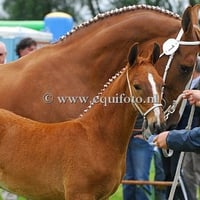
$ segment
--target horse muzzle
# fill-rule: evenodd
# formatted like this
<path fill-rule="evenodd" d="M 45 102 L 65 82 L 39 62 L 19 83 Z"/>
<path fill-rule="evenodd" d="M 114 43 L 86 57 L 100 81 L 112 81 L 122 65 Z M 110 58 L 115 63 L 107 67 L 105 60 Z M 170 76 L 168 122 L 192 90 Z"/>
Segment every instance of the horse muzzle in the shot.
<path fill-rule="evenodd" d="M 166 129 L 166 123 L 164 122 L 159 123 L 158 121 L 155 121 L 151 123 L 147 123 L 149 122 L 146 120 L 144 120 L 143 127 L 143 136 L 145 140 L 149 140 L 148 139 L 151 135 L 158 134 L 161 132 L 165 131 Z"/>

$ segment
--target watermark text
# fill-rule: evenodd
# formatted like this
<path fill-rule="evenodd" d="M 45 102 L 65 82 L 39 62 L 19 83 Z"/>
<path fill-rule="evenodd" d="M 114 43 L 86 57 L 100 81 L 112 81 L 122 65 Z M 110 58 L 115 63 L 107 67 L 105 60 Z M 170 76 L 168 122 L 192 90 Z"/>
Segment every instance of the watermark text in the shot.
<path fill-rule="evenodd" d="M 115 104 L 134 103 L 138 104 L 147 103 L 151 103 L 155 104 L 160 102 L 157 101 L 159 100 L 157 95 L 152 97 L 148 97 L 145 99 L 139 96 L 137 97 L 130 97 L 123 93 L 121 94 L 116 94 L 112 96 L 96 96 L 92 98 L 88 96 L 65 96 L 63 95 L 59 96 L 55 96 L 51 93 L 45 93 L 42 98 L 43 102 L 47 104 L 57 103 L 62 104 L 80 104 L 78 103 L 85 104 L 95 104 L 100 103 L 104 105 L 104 106 L 108 106 L 110 104 Z"/>

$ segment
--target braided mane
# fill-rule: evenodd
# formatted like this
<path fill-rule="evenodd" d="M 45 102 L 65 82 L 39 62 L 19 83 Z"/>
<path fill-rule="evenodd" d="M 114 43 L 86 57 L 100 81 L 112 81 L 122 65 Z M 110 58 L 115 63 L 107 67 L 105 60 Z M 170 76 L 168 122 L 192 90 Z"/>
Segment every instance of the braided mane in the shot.
<path fill-rule="evenodd" d="M 61 39 L 61 41 L 65 39 L 69 36 L 71 35 L 78 30 L 86 27 L 101 20 L 105 19 L 112 16 L 121 14 L 126 12 L 135 11 L 141 9 L 147 10 L 151 10 L 168 15 L 177 19 L 181 19 L 181 17 L 177 14 L 165 9 L 161 8 L 157 6 L 152 6 L 143 4 L 141 5 L 136 5 L 128 6 L 120 8 L 117 8 L 110 11 L 108 11 L 104 13 L 100 13 L 98 14 L 94 17 L 85 22 L 84 22 L 79 25 L 75 27 L 70 31 L 66 33 L 66 35 L 61 36 L 60 41 Z"/>
<path fill-rule="evenodd" d="M 67 34 L 60 37 L 60 41 L 62 41 L 66 39 L 74 33 L 83 28 L 88 27 L 88 26 L 101 20 L 103 20 L 109 17 L 118 15 L 122 14 L 126 12 L 130 12 L 140 10 L 151 10 L 160 13 L 165 14 L 169 16 L 173 17 L 176 19 L 181 19 L 181 17 L 177 14 L 165 9 L 161 8 L 157 6 L 153 6 L 142 4 L 141 5 L 137 5 L 127 6 L 121 8 L 117 8 L 109 11 L 107 11 L 104 13 L 100 13 L 98 14 L 94 17 L 85 22 L 84 22 L 79 25 L 75 27 L 70 31 L 66 33 Z M 105 90 L 116 78 L 122 74 L 125 69 L 124 67 L 120 72 L 117 73 L 109 79 L 109 81 L 105 84 L 103 89 L 98 93 L 96 97 L 100 97 Z M 92 107 L 95 103 L 92 101 L 91 100 L 89 105 L 83 112 L 79 117 L 82 117 L 88 110 L 92 108 Z"/>
<path fill-rule="evenodd" d="M 96 97 L 100 97 L 109 85 L 117 78 L 128 68 L 125 67 L 121 69 L 122 70 L 118 72 L 110 78 L 109 79 L 104 85 L 103 89 L 99 90 L 101 91 L 96 95 Z M 88 113 L 88 110 L 92 108 L 93 105 L 95 105 L 95 102 L 91 101 L 90 102 L 90 103 L 88 107 L 83 111 L 83 114 L 79 114 L 81 115 L 78 117 L 82 117 L 84 113 L 85 114 L 87 111 Z"/>

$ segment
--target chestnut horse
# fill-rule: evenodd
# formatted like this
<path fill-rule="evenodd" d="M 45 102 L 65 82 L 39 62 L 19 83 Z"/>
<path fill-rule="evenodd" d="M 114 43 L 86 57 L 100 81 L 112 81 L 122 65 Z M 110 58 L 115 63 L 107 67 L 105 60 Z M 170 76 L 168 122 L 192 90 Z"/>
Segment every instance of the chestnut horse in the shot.
<path fill-rule="evenodd" d="M 147 130 L 154 132 L 160 131 L 164 126 L 164 114 L 162 110 L 161 99 L 161 89 L 163 82 L 156 70 L 153 66 L 159 56 L 159 47 L 156 43 L 152 52 L 147 48 L 146 54 L 142 51 L 138 51 L 138 44 L 135 44 L 130 51 L 126 68 L 109 81 L 106 89 L 93 100 L 94 105 L 81 117 L 70 121 L 55 123 L 47 123 L 37 122 L 17 115 L 4 109 L 0 109 L 0 186 L 5 189 L 33 200 L 94 200 L 107 199 L 118 187 L 124 174 L 125 156 L 128 143 L 134 122 L 139 111 L 147 120 Z M 102 104 L 101 100 L 114 98 L 106 105 Z"/>
<path fill-rule="evenodd" d="M 58 122 L 77 117 L 87 106 L 96 93 L 100 90 L 107 79 L 121 69 L 127 62 L 126 56 L 131 45 L 135 42 L 140 42 L 144 48 L 150 41 L 157 41 L 160 46 L 169 38 L 177 38 L 177 41 L 182 40 L 191 42 L 200 40 L 200 33 L 198 25 L 198 13 L 199 5 L 192 7 L 188 7 L 185 11 L 182 19 L 177 15 L 166 10 L 153 6 L 140 5 L 126 7 L 114 10 L 101 14 L 87 22 L 82 24 L 69 33 L 60 41 L 56 43 L 40 49 L 14 62 L 0 66 L 0 78 L 1 82 L 0 93 L 0 107 L 7 109 L 25 117 L 44 122 Z M 176 52 L 175 52 L 166 77 L 165 83 L 164 96 L 167 105 L 171 104 L 183 90 L 191 75 L 196 56 L 200 49 L 198 45 L 181 45 Z M 170 55 L 163 55 L 156 64 L 156 68 L 160 75 L 164 75 L 165 67 Z M 171 117 L 172 123 L 177 121 Z M 179 31 L 183 29 L 183 33 Z"/>

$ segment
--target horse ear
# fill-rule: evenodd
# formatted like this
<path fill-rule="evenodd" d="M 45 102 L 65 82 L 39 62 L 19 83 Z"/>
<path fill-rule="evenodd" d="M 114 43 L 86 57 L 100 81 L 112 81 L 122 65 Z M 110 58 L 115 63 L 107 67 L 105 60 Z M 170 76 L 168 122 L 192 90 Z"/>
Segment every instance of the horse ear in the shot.
<path fill-rule="evenodd" d="M 191 13 L 192 7 L 190 6 L 188 6 L 184 12 L 183 15 L 182 20 L 181 24 L 182 22 L 182 27 L 184 32 L 187 32 L 189 30 L 189 26 L 192 24 L 191 19 Z"/>
<path fill-rule="evenodd" d="M 154 46 L 153 51 L 151 56 L 151 60 L 153 64 L 155 64 L 159 58 L 160 54 L 160 46 L 156 43 L 154 43 Z"/>
<path fill-rule="evenodd" d="M 138 43 L 135 43 L 130 49 L 129 51 L 128 60 L 130 66 L 133 66 L 135 64 L 138 52 Z"/>

